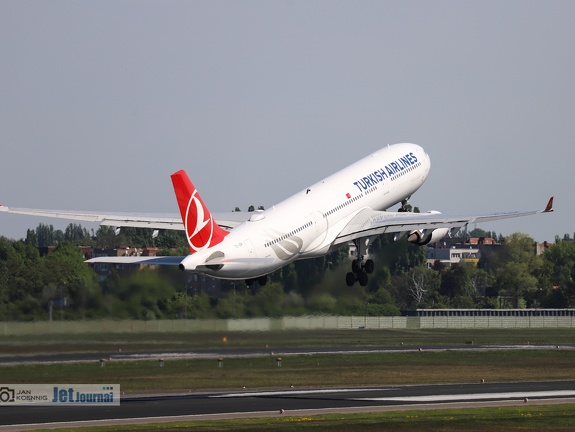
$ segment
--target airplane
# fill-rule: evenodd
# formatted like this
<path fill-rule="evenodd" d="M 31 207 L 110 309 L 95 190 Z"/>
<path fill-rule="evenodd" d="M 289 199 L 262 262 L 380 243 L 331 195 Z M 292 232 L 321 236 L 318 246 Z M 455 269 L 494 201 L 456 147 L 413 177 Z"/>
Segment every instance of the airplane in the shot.
<path fill-rule="evenodd" d="M 469 224 L 553 212 L 553 196 L 543 210 L 501 212 L 497 213 L 449 215 L 434 211 L 415 213 L 407 211 L 408 200 L 424 183 L 430 172 L 430 158 L 421 146 L 410 143 L 401 143 L 387 146 L 263 211 L 245 212 L 211 213 L 184 170 L 170 175 L 181 215 L 164 216 L 118 213 L 79 212 L 0 207 L 3 212 L 97 222 L 108 226 L 153 228 L 155 237 L 160 230 L 185 230 L 191 254 L 186 256 L 124 257 L 97 257 L 87 260 L 88 263 L 113 263 L 177 265 L 180 270 L 201 273 L 220 279 L 244 280 L 248 286 L 257 281 L 261 285 L 265 284 L 269 274 L 296 260 L 320 257 L 350 242 L 355 245 L 351 270 L 346 275 L 346 284 L 351 287 L 357 282 L 364 287 L 368 282 L 368 275 L 374 271 L 374 261 L 368 257 L 369 248 L 376 237 L 384 233 L 395 233 L 394 240 L 405 238 L 410 242 L 422 246 L 452 235 Z M 397 211 L 387 211 L 398 203 L 402 203 Z"/>

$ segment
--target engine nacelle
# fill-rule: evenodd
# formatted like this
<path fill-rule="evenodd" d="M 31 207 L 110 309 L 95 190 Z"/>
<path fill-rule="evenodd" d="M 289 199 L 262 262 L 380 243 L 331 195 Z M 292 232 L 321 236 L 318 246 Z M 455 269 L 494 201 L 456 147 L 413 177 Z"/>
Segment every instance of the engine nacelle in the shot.
<path fill-rule="evenodd" d="M 449 228 L 437 228 L 439 229 L 417 230 L 412 231 L 407 235 L 407 240 L 412 243 L 422 246 L 430 243 L 434 243 L 440 240 L 449 234 Z"/>

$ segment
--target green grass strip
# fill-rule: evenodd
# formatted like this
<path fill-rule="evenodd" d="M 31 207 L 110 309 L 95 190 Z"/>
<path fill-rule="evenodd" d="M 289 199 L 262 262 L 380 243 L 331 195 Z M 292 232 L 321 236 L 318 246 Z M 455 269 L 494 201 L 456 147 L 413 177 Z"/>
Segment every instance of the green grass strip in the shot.
<path fill-rule="evenodd" d="M 109 361 L 101 368 L 99 362 L 26 365 L 0 367 L 0 382 L 13 384 L 22 383 L 34 384 L 49 383 L 120 383 L 123 392 L 223 389 L 230 390 L 238 389 L 287 388 L 291 386 L 298 388 L 373 386 L 417 384 L 493 382 L 552 380 L 575 380 L 575 350 L 473 351 L 425 351 L 380 353 L 296 355 L 283 357 L 281 367 L 277 367 L 276 356 L 245 358 L 224 358 L 223 367 L 219 368 L 215 359 L 165 360 L 162 368 L 157 361 Z"/>

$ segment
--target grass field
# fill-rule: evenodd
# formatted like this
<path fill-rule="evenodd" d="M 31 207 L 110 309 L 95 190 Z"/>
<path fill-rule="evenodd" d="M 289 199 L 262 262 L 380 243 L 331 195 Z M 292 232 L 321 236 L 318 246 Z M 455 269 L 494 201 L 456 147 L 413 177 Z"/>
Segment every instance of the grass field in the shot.
<path fill-rule="evenodd" d="M 158 333 L 130 334 L 50 335 L 28 336 L 0 336 L 1 355 L 51 353 L 91 352 L 100 353 L 123 352 L 202 351 L 211 350 L 256 349 L 269 348 L 270 350 L 293 347 L 394 346 L 402 344 L 411 346 L 449 345 L 460 346 L 472 342 L 476 345 L 515 345 L 519 344 L 546 345 L 575 345 L 575 332 L 571 329 L 562 328 L 558 329 L 429 329 L 407 330 L 343 330 L 252 332 Z"/>

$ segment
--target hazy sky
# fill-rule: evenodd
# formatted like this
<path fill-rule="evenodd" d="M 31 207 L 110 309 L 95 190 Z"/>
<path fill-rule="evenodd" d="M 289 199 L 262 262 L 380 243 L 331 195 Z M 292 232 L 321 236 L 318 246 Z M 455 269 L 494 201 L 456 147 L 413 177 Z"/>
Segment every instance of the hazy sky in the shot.
<path fill-rule="evenodd" d="M 177 169 L 186 169 L 211 210 L 222 211 L 261 205 L 268 207 L 338 169 L 392 142 L 414 142 L 423 146 L 432 158 L 431 175 L 410 202 L 422 209 L 453 213 L 541 209 L 554 194 L 556 213 L 478 226 L 507 235 L 520 230 L 541 242 L 575 232 L 573 195 L 575 106 L 575 1 L 200 1 L 0 1 L 0 204 L 17 207 L 134 212 L 178 212 L 169 177 Z M 41 221 L 63 228 L 69 223 L 0 214 L 0 235 L 20 239 Z"/>

